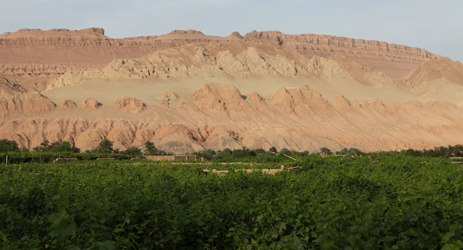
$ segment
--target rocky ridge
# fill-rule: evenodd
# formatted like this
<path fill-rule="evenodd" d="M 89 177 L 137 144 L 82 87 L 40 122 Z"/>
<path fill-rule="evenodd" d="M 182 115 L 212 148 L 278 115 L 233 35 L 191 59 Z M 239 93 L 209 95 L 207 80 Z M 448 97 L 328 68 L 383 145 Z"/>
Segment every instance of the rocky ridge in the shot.
<path fill-rule="evenodd" d="M 210 36 L 194 30 L 175 30 L 168 34 L 158 36 L 136 37 L 120 39 L 113 39 L 105 36 L 102 28 L 90 28 L 85 30 L 72 31 L 65 29 L 58 29 L 46 31 L 26 29 L 0 35 L 0 73 L 29 77 L 36 77 L 40 76 L 55 77 L 70 71 L 86 71 L 101 68 L 115 59 L 133 59 L 159 50 L 182 46 L 186 44 L 195 43 L 242 40 L 240 41 L 261 42 L 277 44 L 283 40 L 285 46 L 291 47 L 310 59 L 315 55 L 321 57 L 328 57 L 337 53 L 342 53 L 352 59 L 381 71 L 392 77 L 403 76 L 421 63 L 428 59 L 434 60 L 441 57 L 422 49 L 382 42 L 312 34 L 289 35 L 278 32 L 261 32 L 253 31 L 242 36 L 237 31 L 226 37 Z M 408 69 L 404 71 L 400 69 L 404 67 Z"/>
<path fill-rule="evenodd" d="M 0 117 L 15 117 L 23 115 L 28 116 L 32 116 L 36 115 L 50 112 L 54 110 L 56 106 L 53 102 L 50 101 L 40 93 L 29 93 L 29 94 L 10 97 L 11 98 L 0 98 Z"/>
<path fill-rule="evenodd" d="M 380 150 L 392 150 L 408 148 L 424 148 L 459 143 L 463 138 L 461 133 L 463 118 L 463 110 L 450 103 L 434 101 L 423 104 L 417 101 L 395 102 L 385 102 L 375 99 L 360 102 L 340 96 L 332 100 L 325 100 L 321 94 L 307 86 L 289 89 L 281 88 L 267 100 L 255 92 L 245 96 L 235 87 L 212 83 L 205 85 L 190 96 L 180 96 L 185 100 L 178 105 L 167 108 L 159 107 L 144 110 L 140 113 L 134 112 L 135 117 L 130 119 L 113 116 L 94 118 L 80 114 L 79 117 L 38 117 L 33 114 L 56 112 L 53 104 L 40 94 L 29 95 L 24 102 L 15 97 L 0 102 L 0 110 L 6 110 L 0 123 L 0 137 L 15 140 L 22 146 L 33 148 L 46 139 L 52 142 L 65 140 L 84 150 L 95 148 L 102 139 L 107 138 L 115 142 L 115 147 L 122 150 L 128 147 L 140 145 L 147 140 L 155 142 L 157 147 L 170 152 L 181 153 L 207 149 L 240 148 L 244 146 L 251 148 L 268 148 L 272 147 L 316 151 L 323 147 L 328 147 L 335 150 L 345 147 L 355 147 L 365 151 Z M 125 104 L 137 103 L 136 99 L 122 98 L 116 104 Z M 91 99 L 85 103 L 98 103 Z"/>
<path fill-rule="evenodd" d="M 116 60 L 110 63 L 104 68 L 93 71 L 69 72 L 60 77 L 50 81 L 46 90 L 51 90 L 58 87 L 68 86 L 78 84 L 85 79 L 170 79 L 204 77 L 212 78 L 217 77 L 235 77 L 245 79 L 254 76 L 281 76 L 291 79 L 295 79 L 301 76 L 312 77 L 318 77 L 324 79 L 360 79 L 361 82 L 377 84 L 387 82 L 393 84 L 392 80 L 383 74 L 375 71 L 338 54 L 328 58 L 323 58 L 315 56 L 311 59 L 302 56 L 291 48 L 268 44 L 259 44 L 237 41 L 232 42 L 206 43 L 198 45 L 189 45 L 160 51 L 149 54 L 141 58 L 133 59 Z M 355 71 L 355 77 L 347 70 Z M 377 79 L 377 83 L 373 79 Z"/>
<path fill-rule="evenodd" d="M 4 76 L 0 75 L 0 97 L 3 97 L 15 95 L 23 93 L 27 92 L 26 91 L 23 87 L 17 84 L 13 81 L 9 79 Z"/>
<path fill-rule="evenodd" d="M 112 106 L 113 109 L 122 112 L 136 114 L 141 112 L 145 110 L 146 109 L 146 105 L 136 98 L 124 97 L 116 100 L 116 101 Z"/>
<path fill-rule="evenodd" d="M 418 93 L 417 89 L 418 89 L 424 85 L 428 85 L 428 83 L 438 80 L 444 79 L 447 81 L 455 83 L 459 85 L 463 86 L 463 64 L 459 62 L 450 60 L 449 58 L 442 58 L 432 61 L 428 61 L 422 64 L 417 68 L 411 72 L 406 76 L 402 77 L 396 81 L 399 81 L 399 86 L 405 89 L 414 91 Z"/>
<path fill-rule="evenodd" d="M 88 98 L 79 104 L 79 109 L 86 111 L 93 111 L 99 109 L 101 105 L 99 102 L 92 98 Z"/>
<path fill-rule="evenodd" d="M 77 107 L 76 103 L 71 100 L 67 99 L 63 101 L 59 106 L 60 109 L 65 111 L 72 110 L 76 109 Z"/>
<path fill-rule="evenodd" d="M 419 48 L 372 40 L 355 39 L 328 35 L 305 34 L 295 35 L 284 34 L 278 31 L 255 31 L 255 30 L 242 37 L 247 41 L 262 41 L 277 44 L 281 42 L 286 46 L 294 48 L 300 53 L 309 58 L 314 56 L 327 57 L 339 53 L 344 55 L 353 60 L 361 62 L 363 65 L 375 68 L 375 70 L 384 72 L 391 77 L 398 77 L 404 75 L 404 71 L 400 70 L 400 67 L 405 67 L 411 70 L 428 59 L 433 60 L 443 57 Z M 396 62 L 387 64 L 384 62 Z"/>
<path fill-rule="evenodd" d="M 378 42 L 309 34 L 287 35 L 277 32 L 252 32 L 242 36 L 236 32 L 227 37 L 208 36 L 196 30 L 176 30 L 161 36 L 112 39 L 105 36 L 103 29 L 92 29 L 77 31 L 61 29 L 48 31 L 26 30 L 0 35 L 0 87 L 0 138 L 14 139 L 22 146 L 33 148 L 46 139 L 50 141 L 67 141 L 84 150 L 94 148 L 105 138 L 113 141 L 116 148 L 123 150 L 129 147 L 142 145 L 147 140 L 154 142 L 158 148 L 169 152 L 180 153 L 209 149 L 240 148 L 268 148 L 272 147 L 314 151 L 326 146 L 334 150 L 346 147 L 355 147 L 365 151 L 422 148 L 460 144 L 463 100 L 463 65 L 420 49 Z M 393 70 L 379 73 L 378 66 Z M 405 77 L 392 79 L 400 73 Z M 210 81 L 220 82 L 201 85 Z M 232 86 L 220 84 L 225 81 Z M 54 102 L 60 103 L 58 110 Z"/>
<path fill-rule="evenodd" d="M 110 62 L 116 59 L 133 59 L 158 50 L 181 46 L 185 44 L 211 41 L 234 40 L 240 39 L 235 34 L 225 38 L 212 36 L 207 36 L 200 32 L 191 30 L 185 31 L 174 31 L 169 34 L 160 36 L 138 37 L 119 39 L 114 39 L 106 37 L 102 28 L 90 28 L 82 30 L 57 29 L 45 31 L 37 29 L 25 29 L 12 33 L 5 33 L 0 36 L 0 73 L 28 77 L 36 77 L 40 76 L 55 77 L 70 71 L 84 71 L 93 70 L 104 67 Z"/>

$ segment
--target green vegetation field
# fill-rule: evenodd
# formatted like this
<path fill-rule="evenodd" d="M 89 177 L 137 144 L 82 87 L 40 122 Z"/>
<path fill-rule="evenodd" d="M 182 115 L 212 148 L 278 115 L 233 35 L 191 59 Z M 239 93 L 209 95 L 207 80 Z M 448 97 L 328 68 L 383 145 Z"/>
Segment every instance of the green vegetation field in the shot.
<path fill-rule="evenodd" d="M 249 173 L 233 172 L 223 176 L 202 172 L 203 168 L 230 169 L 251 168 L 249 165 L 175 165 L 168 163 L 113 161 L 81 161 L 73 163 L 28 163 L 0 165 L 0 246 L 4 249 L 458 249 L 463 248 L 463 202 L 463 167 L 449 159 L 400 156 L 355 157 L 351 158 L 337 157 L 304 156 L 297 162 L 286 166 L 302 166 L 298 171 L 264 175 L 258 172 Z M 279 168 L 281 163 L 263 163 L 252 168 Z"/>

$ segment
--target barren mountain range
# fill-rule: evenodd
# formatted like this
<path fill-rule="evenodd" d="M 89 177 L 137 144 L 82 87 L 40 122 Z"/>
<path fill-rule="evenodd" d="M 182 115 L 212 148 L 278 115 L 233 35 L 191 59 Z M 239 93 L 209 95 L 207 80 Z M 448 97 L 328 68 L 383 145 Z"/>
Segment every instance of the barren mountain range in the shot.
<path fill-rule="evenodd" d="M 176 30 L 166 35 L 117 39 L 108 38 L 100 27 L 75 31 L 60 29 L 46 31 L 26 29 L 0 35 L 0 138 L 14 139 L 22 146 L 33 148 L 46 139 L 50 141 L 68 141 L 83 150 L 92 149 L 104 138 L 112 140 L 119 149 L 140 145 L 149 140 L 162 150 L 177 153 L 199 151 L 203 149 L 269 148 L 317 151 L 322 147 L 338 150 L 345 147 L 355 147 L 363 151 L 431 148 L 435 146 L 458 144 L 463 140 L 463 65 L 422 49 L 382 42 L 312 34 L 288 35 L 276 31 L 262 32 L 253 31 L 243 36 L 236 32 L 226 37 L 209 36 L 194 30 Z"/>

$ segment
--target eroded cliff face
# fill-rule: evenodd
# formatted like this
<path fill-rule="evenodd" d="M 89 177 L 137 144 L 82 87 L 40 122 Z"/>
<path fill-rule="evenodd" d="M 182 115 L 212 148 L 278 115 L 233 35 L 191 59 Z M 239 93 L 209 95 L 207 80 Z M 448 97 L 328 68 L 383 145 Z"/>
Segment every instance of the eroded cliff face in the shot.
<path fill-rule="evenodd" d="M 137 37 L 121 39 L 113 39 L 104 35 L 104 30 L 100 28 L 92 28 L 81 30 L 75 30 L 59 29 L 44 31 L 37 29 L 25 29 L 12 33 L 7 33 L 0 35 L 0 73 L 26 77 L 55 77 L 70 71 L 85 71 L 98 69 L 104 67 L 110 62 L 116 59 L 133 59 L 158 50 L 176 47 L 186 44 L 212 41 L 233 40 L 240 39 L 236 34 L 224 37 L 207 36 L 200 32 L 192 30 L 184 31 L 175 30 L 168 34 L 160 36 Z"/>
<path fill-rule="evenodd" d="M 441 59 L 425 62 L 406 76 L 394 80 L 396 85 L 400 88 L 423 98 L 430 100 L 439 100 L 452 102 L 460 106 L 463 104 L 463 100 L 461 98 L 463 91 L 463 64 L 457 61 L 453 61 L 448 58 L 441 58 Z"/>
<path fill-rule="evenodd" d="M 9 79 L 6 77 L 2 75 L 0 75 L 0 97 L 3 97 L 10 96 L 18 94 L 25 93 L 26 91 L 23 87 L 18 84 L 13 80 Z"/>
<path fill-rule="evenodd" d="M 245 41 L 270 43 L 277 44 L 283 41 L 283 45 L 294 49 L 309 59 L 316 55 L 320 57 L 328 57 L 340 52 L 350 58 L 384 73 L 391 77 L 404 76 L 421 63 L 428 59 L 434 60 L 441 57 L 422 49 L 383 42 L 312 34 L 289 35 L 278 32 L 261 32 L 253 31 L 243 36 L 236 32 L 226 37 L 208 36 L 199 31 L 191 30 L 175 30 L 168 34 L 157 36 L 138 37 L 119 39 L 113 39 L 104 35 L 104 30 L 99 27 L 75 31 L 64 29 L 58 29 L 46 31 L 26 29 L 0 35 L 0 73 L 26 77 L 56 77 L 70 71 L 87 71 L 102 68 L 115 59 L 133 59 L 159 50 L 171 48 L 193 43 L 234 41 L 238 40 Z"/>
<path fill-rule="evenodd" d="M 335 79 L 342 80 L 353 80 L 365 85 L 380 87 L 387 85 L 394 85 L 393 80 L 385 75 L 350 59 L 341 54 L 335 54 L 327 58 L 315 56 L 308 60 L 292 48 L 269 44 L 260 44 L 238 41 L 230 42 L 213 42 L 187 45 L 177 48 L 168 49 L 155 52 L 136 59 L 128 59 L 114 60 L 104 68 L 92 71 L 69 72 L 58 78 L 49 81 L 46 90 L 78 84 L 86 79 L 158 79 L 162 80 L 204 77 L 209 78 L 226 77 L 230 78 L 249 79 L 254 76 L 279 77 L 296 80 L 302 77 L 315 77 L 327 80 Z"/>
<path fill-rule="evenodd" d="M 31 93 L 19 96 L 14 96 L 10 98 L 0 98 L 0 117 L 12 117 L 24 115 L 25 116 L 32 116 L 50 112 L 54 110 L 56 106 L 53 102 L 50 101 L 40 93 Z"/>
<path fill-rule="evenodd" d="M 105 36 L 103 30 L 94 28 L 79 31 L 59 30 L 24 30 L 0 36 L 0 138 L 15 140 L 22 146 L 33 148 L 46 139 L 50 141 L 68 141 L 83 150 L 93 149 L 105 138 L 114 141 L 114 147 L 123 150 L 152 140 L 159 149 L 175 153 L 191 152 L 206 149 L 269 148 L 317 151 L 323 146 L 336 150 L 346 147 L 355 147 L 365 151 L 422 148 L 460 144 L 463 138 L 462 128 L 463 116 L 463 69 L 461 64 L 420 49 L 378 42 L 308 34 L 298 35 L 287 35 L 277 32 L 251 32 L 242 37 L 238 32 L 226 37 L 208 36 L 196 30 L 177 30 L 161 36 L 112 39 Z M 396 80 L 389 77 L 401 74 L 406 76 Z M 379 72 L 379 66 L 393 71 Z"/>
<path fill-rule="evenodd" d="M 372 40 L 355 39 L 328 35 L 305 34 L 295 35 L 284 34 L 278 31 L 257 31 L 253 30 L 242 38 L 248 41 L 267 41 L 275 44 L 282 43 L 286 46 L 292 47 L 308 58 L 312 58 L 313 56 L 328 57 L 338 53 L 343 54 L 353 60 L 358 61 L 364 65 L 375 69 L 384 73 L 390 77 L 400 77 L 405 75 L 420 64 L 427 60 L 435 60 L 443 57 L 419 48 Z"/>
<path fill-rule="evenodd" d="M 0 137 L 18 141 L 21 146 L 32 148 L 39 145 L 43 140 L 56 141 L 69 141 L 74 145 L 84 150 L 95 148 L 104 138 L 114 141 L 115 147 L 122 150 L 132 146 L 140 146 L 146 141 L 153 141 L 157 147 L 168 152 L 179 153 L 198 151 L 205 149 L 236 149 L 245 146 L 251 148 L 269 148 L 317 151 L 322 147 L 338 150 L 344 147 L 355 147 L 365 151 L 402 149 L 409 148 L 430 148 L 436 146 L 460 143 L 463 138 L 462 127 L 463 111 L 454 104 L 436 101 L 423 104 L 417 101 L 410 101 L 395 103 L 375 99 L 360 102 L 339 96 L 332 100 L 325 100 L 321 94 L 307 86 L 289 89 L 281 88 L 267 100 L 257 93 L 244 95 L 235 87 L 213 83 L 208 83 L 190 96 L 180 96 L 181 103 L 174 107 L 146 107 L 136 99 L 125 97 L 118 100 L 112 107 L 98 106 L 97 101 L 90 99 L 85 102 L 87 106 L 99 108 L 86 111 L 76 109 L 73 101 L 69 100 L 60 105 L 61 109 L 56 109 L 54 104 L 39 94 L 29 95 L 21 100 L 16 97 L 0 101 L 0 108 L 3 112 L 0 124 Z M 118 117 L 121 112 L 131 112 L 131 118 Z M 75 117 L 68 114 L 76 111 Z M 100 112 L 95 117 L 94 112 Z M 61 107 L 73 107 L 65 109 Z"/>
<path fill-rule="evenodd" d="M 282 42 L 289 46 L 293 46 L 302 54 L 311 54 L 326 57 L 340 52 L 347 56 L 357 54 L 356 57 L 375 58 L 382 58 L 389 61 L 411 61 L 416 60 L 423 61 L 427 59 L 437 59 L 442 57 L 423 49 L 373 40 L 356 39 L 326 35 L 307 34 L 293 35 L 284 34 L 278 31 L 261 31 L 259 32 L 254 30 L 244 36 L 244 39 L 250 41 L 270 41 L 274 43 Z M 310 47 L 304 47 L 304 45 L 314 45 Z"/>

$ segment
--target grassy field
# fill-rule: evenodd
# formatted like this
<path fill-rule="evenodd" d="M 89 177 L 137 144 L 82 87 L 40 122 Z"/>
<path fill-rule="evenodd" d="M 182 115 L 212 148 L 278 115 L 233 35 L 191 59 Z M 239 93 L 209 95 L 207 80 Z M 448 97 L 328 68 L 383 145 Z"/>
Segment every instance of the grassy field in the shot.
<path fill-rule="evenodd" d="M 217 163 L 185 164 L 162 162 L 81 161 L 73 163 L 29 163 L 0 165 L 0 241 L 3 249 L 458 249 L 463 248 L 463 209 L 462 205 L 463 169 L 461 165 L 453 164 L 451 159 L 397 156 L 357 157 L 352 158 L 307 156 L 296 162 L 283 163 L 287 167 L 300 166 L 292 172 L 284 171 L 272 175 L 259 172 L 245 173 L 240 169 L 279 169 L 282 163 L 240 164 L 223 164 Z M 220 175 L 202 171 L 206 169 L 229 170 L 228 174 Z"/>

